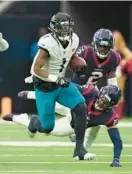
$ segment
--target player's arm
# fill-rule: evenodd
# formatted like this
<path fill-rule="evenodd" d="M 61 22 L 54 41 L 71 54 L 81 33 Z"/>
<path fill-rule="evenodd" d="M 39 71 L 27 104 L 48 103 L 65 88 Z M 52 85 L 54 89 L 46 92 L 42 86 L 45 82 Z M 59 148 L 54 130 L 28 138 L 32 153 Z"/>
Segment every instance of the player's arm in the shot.
<path fill-rule="evenodd" d="M 114 32 L 113 30 L 113 35 L 115 39 L 115 48 L 114 49 L 118 50 L 123 56 L 124 54 L 124 57 L 126 60 L 127 61 L 132 59 L 132 53 L 130 49 L 129 49 L 127 45 L 124 37 L 120 31 L 116 30 Z"/>
<path fill-rule="evenodd" d="M 76 84 L 74 84 L 78 89 L 80 92 L 84 97 L 87 102 L 88 97 L 89 97 L 94 94 L 95 95 L 99 94 L 97 93 L 99 92 L 95 89 L 94 85 L 90 84 L 83 85 L 83 86 Z"/>
<path fill-rule="evenodd" d="M 49 73 L 49 72 L 42 69 L 43 66 L 47 63 L 49 58 L 49 54 L 48 51 L 47 51 L 43 49 L 39 49 L 35 57 L 34 63 L 33 64 L 31 68 L 31 74 L 37 77 L 42 80 L 44 80 L 46 78 L 51 82 L 56 82 L 58 78 L 57 76 L 50 74 Z"/>
<path fill-rule="evenodd" d="M 51 44 L 51 39 L 50 35 L 46 35 L 42 37 L 41 37 L 38 42 L 38 45 L 39 49 L 34 59 L 33 63 L 31 67 L 31 74 L 37 77 L 42 80 L 44 80 L 46 77 L 48 81 L 52 82 L 56 82 L 57 78 L 58 80 L 57 76 L 50 74 L 49 73 L 49 72 L 41 68 L 48 63 L 48 59 L 50 58 L 50 50 L 52 49 Z"/>
<path fill-rule="evenodd" d="M 39 42 L 38 43 L 39 49 L 36 55 L 30 71 L 32 75 L 33 75 L 40 79 L 45 81 L 45 79 L 46 77 L 49 82 L 54 82 L 58 85 L 62 87 L 67 87 L 69 84 L 69 82 L 65 79 L 63 77 L 59 77 L 55 76 L 57 75 L 51 74 L 47 71 L 41 68 L 48 63 L 48 59 L 50 58 L 50 50 L 52 49 L 51 44 L 50 36 L 48 35 L 43 36 L 45 37 L 40 38 Z"/>
<path fill-rule="evenodd" d="M 2 33 L 0 33 L 0 50 L 1 52 L 6 50 L 10 47 L 9 46 L 8 42 L 4 39 L 3 38 Z"/>
<path fill-rule="evenodd" d="M 43 80 L 44 78 L 48 78 L 49 74 L 49 73 L 41 68 L 47 63 L 49 56 L 48 52 L 44 50 L 40 49 L 39 49 L 35 57 L 35 60 L 33 64 L 31 69 L 31 73 L 36 76 Z"/>
<path fill-rule="evenodd" d="M 113 70 L 114 71 L 111 71 L 108 75 L 108 80 L 107 81 L 108 85 L 114 85 L 118 86 L 117 79 L 118 77 L 116 75 L 116 70 L 121 61 L 121 55 L 116 51 L 113 52 L 113 53 L 115 56 L 115 66 Z"/>
<path fill-rule="evenodd" d="M 119 163 L 121 153 L 123 148 L 123 144 L 121 139 L 119 131 L 115 124 L 116 124 L 116 121 L 118 120 L 114 120 L 113 123 L 112 123 L 108 125 L 107 126 L 107 130 L 110 138 L 112 142 L 114 147 L 113 148 L 114 153 L 113 158 L 113 160 L 111 164 L 110 163 L 110 167 L 121 167 L 120 162 Z"/>
<path fill-rule="evenodd" d="M 132 60 L 127 60 L 129 61 L 124 60 L 123 59 L 119 65 L 116 70 L 116 74 L 117 78 L 119 78 L 124 75 L 132 75 Z"/>
<path fill-rule="evenodd" d="M 37 54 L 36 54 L 34 62 L 31 68 L 31 74 L 37 77 L 42 80 L 44 80 L 46 77 L 49 82 L 54 82 L 60 86 L 63 87 L 67 87 L 69 84 L 69 82 L 65 79 L 63 77 L 61 78 L 60 76 L 60 78 L 53 74 L 51 74 L 47 71 L 43 70 L 42 67 L 47 63 L 49 58 L 49 54 L 47 50 L 41 49 L 40 48 Z"/>

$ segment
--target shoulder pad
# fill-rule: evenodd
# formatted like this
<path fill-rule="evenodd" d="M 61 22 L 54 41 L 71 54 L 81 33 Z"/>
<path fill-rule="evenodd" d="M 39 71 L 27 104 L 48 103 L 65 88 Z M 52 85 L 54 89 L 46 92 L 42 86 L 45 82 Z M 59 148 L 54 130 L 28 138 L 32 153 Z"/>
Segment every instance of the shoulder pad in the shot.
<path fill-rule="evenodd" d="M 39 39 L 38 44 L 38 46 L 45 49 L 49 51 L 52 49 L 53 37 L 52 38 L 51 34 L 47 34 L 43 36 Z"/>
<path fill-rule="evenodd" d="M 75 48 L 77 49 L 79 45 L 79 36 L 78 38 L 77 34 L 73 33 L 72 37 L 72 41 Z"/>
<path fill-rule="evenodd" d="M 113 51 L 114 56 L 115 54 L 117 65 L 119 65 L 121 61 L 121 56 L 119 52 L 115 51 Z"/>

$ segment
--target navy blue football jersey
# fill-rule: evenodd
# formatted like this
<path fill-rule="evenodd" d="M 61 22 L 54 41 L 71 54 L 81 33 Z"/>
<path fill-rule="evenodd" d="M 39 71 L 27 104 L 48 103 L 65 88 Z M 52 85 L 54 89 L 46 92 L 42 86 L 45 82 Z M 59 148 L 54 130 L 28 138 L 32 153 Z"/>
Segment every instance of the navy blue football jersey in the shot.
<path fill-rule="evenodd" d="M 90 83 L 94 85 L 98 85 L 98 82 L 102 79 L 106 81 L 107 80 L 107 76 L 110 72 L 115 71 L 117 66 L 119 65 L 121 58 L 120 54 L 116 51 L 112 51 L 110 55 L 101 62 L 98 59 L 93 47 L 82 45 L 84 46 L 79 47 L 78 52 L 78 56 L 84 58 L 86 62 L 88 67 L 87 68 L 86 74 L 81 76 L 78 76 L 74 73 L 71 81 L 78 84 L 83 85 L 87 83 Z M 106 85 L 106 83 L 102 84 L 105 85 Z"/>
<path fill-rule="evenodd" d="M 98 96 L 99 92 L 93 85 L 89 84 L 82 86 L 76 85 L 81 93 L 85 99 L 85 101 L 87 105 L 87 110 L 88 114 L 87 121 L 87 128 L 90 127 L 101 125 L 104 125 L 108 127 L 112 126 L 118 123 L 118 114 L 113 110 L 115 109 L 110 109 L 103 111 L 99 111 L 95 110 L 93 106 L 94 106 L 94 102 L 95 102 Z"/>

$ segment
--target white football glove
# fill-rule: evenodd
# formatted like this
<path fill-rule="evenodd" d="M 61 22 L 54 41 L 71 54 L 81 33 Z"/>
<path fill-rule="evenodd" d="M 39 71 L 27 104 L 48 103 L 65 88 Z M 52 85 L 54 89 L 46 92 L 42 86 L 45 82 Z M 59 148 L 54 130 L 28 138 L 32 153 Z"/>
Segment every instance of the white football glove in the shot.
<path fill-rule="evenodd" d="M 2 41 L 3 37 L 2 33 L 0 33 L 0 41 Z"/>
<path fill-rule="evenodd" d="M 4 38 L 3 40 L 3 35 L 4 34 L 0 33 L 0 50 L 1 52 L 7 50 L 9 48 L 9 44 Z"/>
<path fill-rule="evenodd" d="M 25 83 L 29 83 L 29 84 L 33 82 L 33 76 L 32 75 L 28 77 L 27 77 L 24 79 Z"/>

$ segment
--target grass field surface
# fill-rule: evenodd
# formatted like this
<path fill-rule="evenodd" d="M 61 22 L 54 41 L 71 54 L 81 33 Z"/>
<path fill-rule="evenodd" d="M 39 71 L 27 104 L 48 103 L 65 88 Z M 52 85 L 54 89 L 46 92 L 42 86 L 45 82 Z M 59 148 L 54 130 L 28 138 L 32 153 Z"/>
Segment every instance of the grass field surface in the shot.
<path fill-rule="evenodd" d="M 113 154 L 113 148 L 110 140 L 106 130 L 104 127 L 102 127 L 95 142 L 90 150 L 91 153 L 96 153 L 96 158 L 91 161 L 81 161 L 77 162 L 72 160 L 72 157 L 74 148 L 74 144 L 70 142 L 68 137 L 60 137 L 46 136 L 42 134 L 37 134 L 34 139 L 29 139 L 26 128 L 15 124 L 1 124 L 0 127 L 0 174 L 17 174 L 21 173 L 26 174 L 59 174 L 132 174 L 132 125 L 131 127 L 132 122 L 130 119 L 129 122 L 128 127 L 126 122 L 122 128 L 122 125 L 120 128 L 121 135 L 124 143 L 124 148 L 122 153 L 121 160 L 122 168 L 110 168 L 109 165 L 112 160 Z"/>

